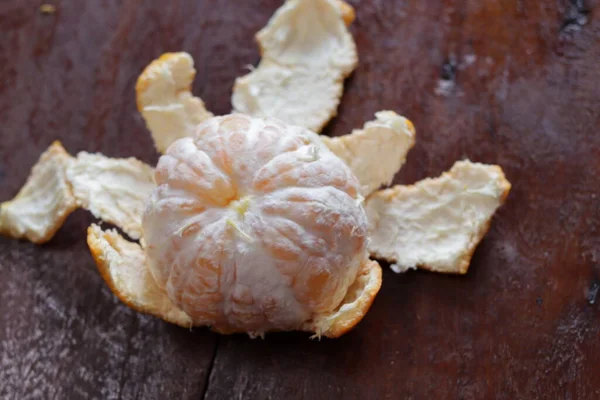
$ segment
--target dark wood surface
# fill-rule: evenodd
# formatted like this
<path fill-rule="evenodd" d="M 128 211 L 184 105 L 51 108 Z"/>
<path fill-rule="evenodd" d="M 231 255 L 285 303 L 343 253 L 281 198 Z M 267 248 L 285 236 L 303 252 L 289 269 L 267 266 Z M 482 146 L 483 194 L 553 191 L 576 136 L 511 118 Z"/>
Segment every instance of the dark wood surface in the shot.
<path fill-rule="evenodd" d="M 507 203 L 498 213 L 488 235 L 477 250 L 468 275 L 458 278 L 417 271 L 398 276 L 386 268 L 382 289 L 367 317 L 354 331 L 337 340 L 310 341 L 305 333 L 273 334 L 260 341 L 241 335 L 219 336 L 200 328 L 191 332 L 136 313 L 119 303 L 102 281 L 87 250 L 84 231 L 93 219 L 83 211 L 76 212 L 52 241 L 42 246 L 0 238 L 0 399 L 100 398 L 105 399 L 388 399 L 534 399 L 600 399 L 600 312 L 596 296 L 600 283 L 600 2 L 573 0 L 356 0 L 357 19 L 352 28 L 362 61 L 346 87 L 338 118 L 324 132 L 338 136 L 364 124 L 379 109 L 392 109 L 410 118 L 417 125 L 418 141 L 396 182 L 408 183 L 440 173 L 462 158 L 501 165 L 514 186 Z M 260 57 L 252 37 L 281 3 L 276 0 L 95 1 L 55 0 L 56 14 L 41 15 L 38 0 L 2 0 L 0 10 L 0 200 L 12 198 L 24 182 L 36 158 L 56 138 L 70 151 L 99 151 L 110 156 L 135 156 L 152 164 L 158 159 L 134 102 L 134 83 L 143 66 L 163 52 L 184 50 L 193 54 L 198 74 L 194 89 L 216 115 L 230 112 L 230 93 L 234 78 Z"/>

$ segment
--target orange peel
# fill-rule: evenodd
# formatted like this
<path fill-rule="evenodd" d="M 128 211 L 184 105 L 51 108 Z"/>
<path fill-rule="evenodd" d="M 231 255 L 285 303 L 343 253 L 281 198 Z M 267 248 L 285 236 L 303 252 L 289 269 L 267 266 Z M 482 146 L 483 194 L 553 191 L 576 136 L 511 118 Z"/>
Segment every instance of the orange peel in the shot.
<path fill-rule="evenodd" d="M 147 199 L 155 186 L 153 178 L 154 169 L 134 158 L 121 159 L 109 158 L 102 155 L 82 152 L 75 157 L 70 156 L 57 140 L 44 152 L 37 163 L 33 168 L 27 181 L 15 198 L 0 205 L 0 234 L 18 239 L 26 239 L 35 243 L 43 243 L 49 241 L 63 224 L 68 215 L 78 208 L 83 208 L 89 211 L 96 217 L 117 226 L 135 240 L 142 237 L 141 218 Z"/>
<path fill-rule="evenodd" d="M 232 101 L 234 111 L 254 116 L 268 116 L 280 119 L 287 123 L 304 127 L 318 133 L 336 113 L 343 91 L 343 81 L 357 67 L 358 59 L 355 43 L 346 25 L 347 21 L 353 19 L 353 11 L 349 5 L 331 0 L 287 0 L 275 13 L 265 27 L 257 33 L 256 38 L 261 50 L 262 58 L 258 66 L 245 76 L 236 79 L 233 90 Z"/>
<path fill-rule="evenodd" d="M 103 231 L 100 227 L 94 224 L 88 228 L 87 237 L 87 242 L 98 269 L 101 275 L 113 293 L 124 303 L 136 311 L 153 315 L 161 318 L 168 322 L 184 327 L 192 327 L 192 322 L 190 317 L 172 303 L 164 292 L 158 288 L 147 266 L 145 253 L 139 244 L 127 241 L 119 233 L 114 230 Z"/>
<path fill-rule="evenodd" d="M 164 153 L 170 144 L 179 138 L 191 136 L 197 125 L 213 115 L 206 109 L 202 100 L 191 94 L 191 86 L 196 73 L 192 57 L 188 54 L 183 52 L 166 53 L 149 64 L 138 78 L 136 85 L 136 101 L 138 110 L 142 115 L 151 134 L 158 152 Z"/>
<path fill-rule="evenodd" d="M 361 191 L 363 196 L 367 196 L 380 187 L 389 185 L 406 160 L 407 153 L 415 144 L 415 130 L 413 124 L 407 119 L 391 111 L 380 111 L 375 114 L 376 119 L 366 123 L 362 130 L 354 130 L 351 134 L 332 138 L 323 136 L 322 139 L 327 147 L 347 164 L 361 183 Z"/>
<path fill-rule="evenodd" d="M 401 272 L 417 267 L 440 273 L 463 274 L 467 272 L 473 252 L 489 228 L 491 219 L 496 210 L 503 204 L 510 190 L 511 186 L 500 167 L 464 161 L 459 161 L 447 172 L 436 178 L 423 180 L 411 186 L 397 186 L 377 192 L 368 198 L 365 205 L 369 220 L 370 241 L 369 248 L 372 256 L 390 262 L 394 271 Z"/>
<path fill-rule="evenodd" d="M 381 268 L 377 262 L 370 260 L 362 266 L 358 276 L 354 283 L 350 287 L 344 299 L 338 308 L 331 313 L 319 316 L 313 321 L 307 324 L 305 330 L 315 332 L 315 337 L 326 336 L 324 337 L 334 338 L 342 336 L 356 326 L 356 324 L 362 320 L 371 306 L 381 286 L 382 280 L 382 273 Z"/>
<path fill-rule="evenodd" d="M 343 20 L 346 25 L 346 26 L 350 26 L 354 21 L 356 17 L 355 11 L 353 7 L 349 4 L 344 1 L 340 0 L 335 0 L 336 5 L 338 8 L 342 16 Z"/>
<path fill-rule="evenodd" d="M 67 170 L 67 176 L 78 206 L 90 211 L 95 217 L 118 226 L 133 239 L 138 239 L 142 237 L 141 217 L 145 207 L 146 202 L 155 186 L 154 179 L 154 169 L 148 165 L 134 158 L 119 159 L 106 157 L 100 154 L 93 154 L 81 152 Z"/>
<path fill-rule="evenodd" d="M 44 243 L 51 239 L 64 222 L 68 215 L 76 209 L 76 202 L 66 175 L 67 166 L 73 162 L 73 158 L 66 152 L 60 142 L 56 141 L 40 156 L 38 161 L 34 166 L 25 184 L 15 198 L 0 205 L 0 234 L 19 239 L 23 238 L 35 243 Z"/>

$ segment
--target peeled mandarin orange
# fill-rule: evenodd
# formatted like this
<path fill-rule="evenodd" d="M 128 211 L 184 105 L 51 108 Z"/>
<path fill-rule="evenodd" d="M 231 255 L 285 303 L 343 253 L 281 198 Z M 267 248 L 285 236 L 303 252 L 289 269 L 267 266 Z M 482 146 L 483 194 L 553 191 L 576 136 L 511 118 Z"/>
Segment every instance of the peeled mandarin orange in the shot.
<path fill-rule="evenodd" d="M 254 118 L 239 114 L 211 118 L 199 126 L 195 136 L 176 140 L 160 159 L 156 171 L 156 186 L 142 220 L 149 267 L 157 285 L 165 291 L 170 300 L 190 317 L 194 325 L 207 325 L 222 333 L 247 332 L 255 336 L 266 332 L 302 329 L 336 312 L 360 275 L 369 275 L 367 245 L 368 223 L 361 201 L 359 182 L 346 164 L 325 147 L 315 134 L 303 128 L 287 125 L 272 118 Z M 350 325 L 361 319 L 379 288 L 377 284 L 369 296 L 368 304 L 360 309 Z"/>

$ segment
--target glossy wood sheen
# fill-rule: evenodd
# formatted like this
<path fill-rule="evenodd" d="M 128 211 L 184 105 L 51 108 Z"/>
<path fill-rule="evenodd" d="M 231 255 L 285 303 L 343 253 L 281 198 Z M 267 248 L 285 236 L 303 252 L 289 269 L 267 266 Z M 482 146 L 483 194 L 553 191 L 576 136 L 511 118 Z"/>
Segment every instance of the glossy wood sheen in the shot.
<path fill-rule="evenodd" d="M 274 334 L 255 341 L 241 335 L 220 337 L 201 328 L 191 332 L 136 313 L 121 305 L 103 283 L 86 248 L 84 233 L 92 218 L 81 210 L 73 215 L 52 242 L 42 246 L 0 238 L 0 399 L 56 398 L 325 399 L 459 398 L 464 399 L 600 398 L 600 312 L 596 298 L 600 281 L 600 192 L 600 3 L 596 0 L 364 0 L 355 2 L 358 17 L 352 28 L 362 61 L 347 86 L 338 117 L 325 131 L 338 136 L 364 124 L 379 109 L 392 109 L 410 118 L 418 129 L 417 144 L 395 182 L 408 183 L 439 174 L 461 158 L 501 165 L 514 186 L 507 203 L 497 215 L 488 235 L 477 250 L 467 277 L 448 277 L 420 271 L 397 275 L 385 268 L 383 287 L 369 314 L 355 330 L 338 340 L 311 341 L 306 334 Z M 34 161 L 54 139 L 60 139 L 69 151 L 99 151 L 110 156 L 134 156 L 153 164 L 157 157 L 142 120 L 135 109 L 134 82 L 144 66 L 164 51 L 186 50 L 193 55 L 199 73 L 193 89 L 217 115 L 230 111 L 230 93 L 234 78 L 260 59 L 252 37 L 281 3 L 276 0 L 83 1 L 57 0 L 55 14 L 41 15 L 38 1 L 4 0 L 0 4 L 0 200 L 10 199 L 23 184 Z"/>

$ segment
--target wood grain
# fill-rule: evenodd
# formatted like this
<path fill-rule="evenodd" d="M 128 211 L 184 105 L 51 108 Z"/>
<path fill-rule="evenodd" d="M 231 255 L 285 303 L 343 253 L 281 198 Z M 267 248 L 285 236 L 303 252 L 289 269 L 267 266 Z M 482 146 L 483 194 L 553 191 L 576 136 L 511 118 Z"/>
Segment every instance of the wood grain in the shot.
<path fill-rule="evenodd" d="M 502 165 L 514 188 L 475 255 L 467 277 L 447 277 L 419 271 L 397 276 L 386 268 L 383 287 L 366 319 L 352 332 L 337 340 L 310 341 L 305 334 L 274 334 L 261 341 L 239 335 L 218 337 L 204 330 L 190 332 L 128 310 L 105 287 L 85 246 L 84 232 L 92 217 L 77 211 L 50 244 L 39 246 L 0 238 L 0 398 L 98 398 L 315 399 L 456 398 L 465 399 L 600 398 L 600 312 L 596 299 L 600 282 L 600 134 L 600 2 L 592 0 L 547 0 L 534 2 L 519 0 L 354 0 L 358 17 L 352 28 L 360 52 L 360 66 L 347 83 L 338 118 L 327 127 L 326 134 L 341 135 L 371 119 L 375 111 L 390 108 L 410 118 L 417 128 L 417 144 L 395 182 L 407 183 L 437 175 L 462 158 Z M 281 3 L 276 0 L 82 1 L 56 0 L 56 14 L 41 15 L 38 1 L 3 0 L 0 11 L 0 200 L 15 195 L 38 156 L 56 138 L 70 151 L 100 151 L 109 156 L 135 156 L 152 164 L 158 159 L 134 103 L 134 82 L 144 65 L 164 51 L 186 50 L 194 56 L 198 73 L 194 89 L 216 115 L 229 112 L 232 81 L 260 58 L 252 37 Z"/>

